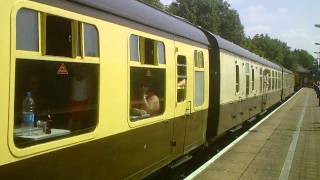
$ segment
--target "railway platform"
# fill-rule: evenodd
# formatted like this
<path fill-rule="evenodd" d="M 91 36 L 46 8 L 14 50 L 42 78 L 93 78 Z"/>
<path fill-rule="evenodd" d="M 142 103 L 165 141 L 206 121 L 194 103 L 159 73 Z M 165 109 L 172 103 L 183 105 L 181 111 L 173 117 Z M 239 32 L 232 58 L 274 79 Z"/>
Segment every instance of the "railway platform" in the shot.
<path fill-rule="evenodd" d="M 320 109 L 316 95 L 313 89 L 309 88 L 303 88 L 283 105 L 281 106 L 270 115 L 258 126 L 249 130 L 246 135 L 241 138 L 242 139 L 230 146 L 224 153 L 220 153 L 219 157 L 214 157 L 185 179 L 225 179 L 303 179 L 320 179 Z"/>

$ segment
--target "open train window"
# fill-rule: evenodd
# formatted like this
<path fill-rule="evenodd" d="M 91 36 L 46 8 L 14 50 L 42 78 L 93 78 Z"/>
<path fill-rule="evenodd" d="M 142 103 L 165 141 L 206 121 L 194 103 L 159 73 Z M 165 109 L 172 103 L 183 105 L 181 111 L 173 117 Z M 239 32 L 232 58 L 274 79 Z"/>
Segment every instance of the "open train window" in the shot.
<path fill-rule="evenodd" d="M 39 51 L 39 39 L 38 12 L 31 10 L 23 8 L 18 11 L 16 19 L 16 50 L 35 51 Z"/>
<path fill-rule="evenodd" d="M 72 28 L 71 30 L 72 25 L 72 21 L 69 19 L 64 18 L 57 16 L 51 15 L 47 15 L 46 18 L 46 55 L 72 57 Z"/>
<path fill-rule="evenodd" d="M 17 147 L 25 147 L 67 137 L 88 132 L 93 130 L 97 123 L 98 114 L 99 64 L 93 64 L 49 61 L 32 60 L 16 59 L 15 90 L 14 115 L 14 141 Z M 30 105 L 30 99 L 27 101 L 30 96 L 33 101 L 33 106 Z M 30 109 L 34 110 L 30 115 Z"/>
<path fill-rule="evenodd" d="M 130 70 L 130 120 L 135 121 L 144 119 L 156 116 L 163 114 L 165 107 L 165 69 L 159 68 L 151 68 L 135 67 L 131 67 Z"/>
<path fill-rule="evenodd" d="M 163 42 L 154 40 L 147 38 L 135 35 L 130 35 L 129 45 L 130 49 L 130 60 L 133 61 L 140 62 L 141 64 L 152 65 L 166 64 L 165 53 L 165 46 Z"/>

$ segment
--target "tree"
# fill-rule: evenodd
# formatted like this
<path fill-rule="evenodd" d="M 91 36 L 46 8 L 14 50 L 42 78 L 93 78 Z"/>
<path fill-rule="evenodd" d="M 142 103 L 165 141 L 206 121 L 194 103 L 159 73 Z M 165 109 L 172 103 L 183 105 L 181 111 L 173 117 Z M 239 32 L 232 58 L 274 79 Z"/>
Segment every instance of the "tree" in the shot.
<path fill-rule="evenodd" d="M 163 9 L 162 10 L 164 9 L 164 5 L 159 1 L 161 0 L 139 0 L 145 3 L 150 5 L 159 9 Z"/>
<path fill-rule="evenodd" d="M 298 64 L 308 69 L 311 69 L 314 59 L 307 51 L 303 50 L 296 49 L 292 51 L 291 50 L 291 49 L 286 43 L 281 41 L 277 39 L 274 39 L 270 37 L 266 34 L 256 34 L 252 39 L 250 38 L 245 39 L 244 47 L 258 55 L 292 70 L 296 70 Z"/>
<path fill-rule="evenodd" d="M 236 10 L 231 9 L 229 4 L 223 0 L 178 0 L 172 3 L 167 10 L 171 13 L 178 16 L 182 17 L 194 24 L 202 27 L 222 37 L 239 45 L 241 45 L 245 37 L 243 27 L 240 20 L 239 15 Z"/>
<path fill-rule="evenodd" d="M 267 35 L 261 34 L 256 34 L 251 40 L 250 38 L 246 39 L 244 46 L 246 48 L 252 52 L 256 53 L 258 55 L 276 63 L 280 64 L 284 64 L 285 57 L 287 57 L 290 52 L 290 47 L 285 43 L 277 39 L 273 39 L 271 38 L 266 34 Z"/>

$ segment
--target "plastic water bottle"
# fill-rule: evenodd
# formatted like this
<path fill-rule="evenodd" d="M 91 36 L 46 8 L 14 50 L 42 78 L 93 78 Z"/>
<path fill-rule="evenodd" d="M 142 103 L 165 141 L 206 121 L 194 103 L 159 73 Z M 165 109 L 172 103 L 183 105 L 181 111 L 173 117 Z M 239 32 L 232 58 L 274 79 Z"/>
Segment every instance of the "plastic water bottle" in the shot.
<path fill-rule="evenodd" d="M 22 120 L 24 127 L 28 128 L 29 130 L 29 132 L 31 132 L 34 126 L 35 114 L 34 115 L 35 108 L 35 104 L 33 98 L 32 100 L 32 96 L 31 92 L 27 92 L 27 94 L 23 101 L 22 108 Z"/>

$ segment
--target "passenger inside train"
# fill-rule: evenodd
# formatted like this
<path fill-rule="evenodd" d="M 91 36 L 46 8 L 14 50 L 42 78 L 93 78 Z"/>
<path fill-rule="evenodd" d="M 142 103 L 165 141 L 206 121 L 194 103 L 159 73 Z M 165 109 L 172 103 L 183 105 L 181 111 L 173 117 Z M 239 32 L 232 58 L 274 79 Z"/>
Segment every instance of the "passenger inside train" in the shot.
<path fill-rule="evenodd" d="M 50 125 L 54 132 L 70 132 L 65 134 L 82 133 L 92 130 L 96 126 L 98 109 L 98 92 L 99 88 L 90 88 L 93 87 L 99 87 L 98 76 L 99 65 L 94 64 L 76 63 L 30 60 L 19 60 L 16 65 L 15 98 L 14 122 L 15 126 L 15 141 L 17 145 L 26 146 L 32 145 L 30 142 L 38 141 L 38 137 L 44 136 L 48 138 L 39 138 L 43 141 L 52 140 L 50 135 L 44 135 L 45 132 L 37 131 L 41 129 L 37 124 L 43 124 L 47 123 L 49 114 L 52 121 Z M 24 106 L 29 106 L 27 111 L 31 111 L 35 114 L 32 120 L 34 133 L 25 137 L 24 132 L 23 120 L 25 122 L 25 115 L 24 111 L 26 111 Z M 32 106 L 24 104 L 27 96 L 31 97 L 34 102 Z"/>
<path fill-rule="evenodd" d="M 132 70 L 131 75 L 132 73 L 131 80 L 131 92 L 130 115 L 130 119 L 133 121 L 150 117 L 155 116 L 162 114 L 163 110 L 164 102 L 163 104 L 164 98 L 164 81 L 163 77 L 164 75 L 162 71 L 157 69 L 137 68 L 131 68 Z"/>

